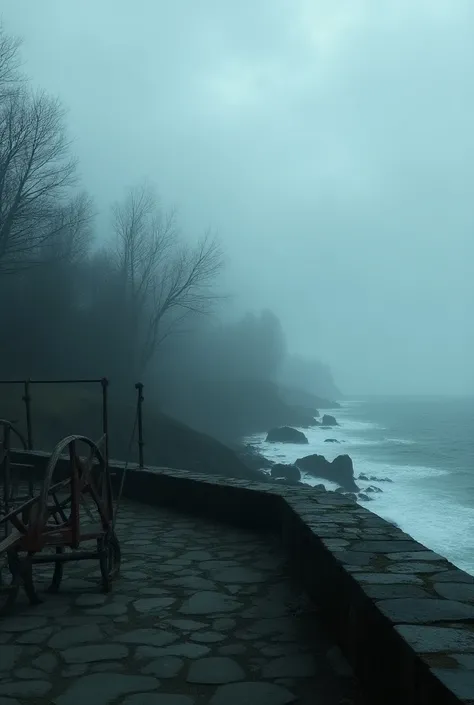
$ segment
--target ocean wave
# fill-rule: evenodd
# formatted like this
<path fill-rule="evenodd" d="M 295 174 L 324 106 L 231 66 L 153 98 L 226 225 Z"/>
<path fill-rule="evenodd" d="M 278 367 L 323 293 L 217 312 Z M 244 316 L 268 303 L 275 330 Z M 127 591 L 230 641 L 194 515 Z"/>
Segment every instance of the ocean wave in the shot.
<path fill-rule="evenodd" d="M 414 445 L 417 443 L 413 440 L 397 438 L 387 438 L 389 437 L 385 438 L 385 441 L 388 442 L 401 445 Z"/>
<path fill-rule="evenodd" d="M 421 483 L 418 486 L 401 481 L 383 486 L 383 493 L 372 495 L 373 501 L 359 502 L 372 512 L 391 522 L 395 523 L 414 538 L 432 550 L 446 557 L 460 568 L 472 574 L 474 573 L 474 561 L 472 557 L 474 548 L 474 508 L 462 506 L 455 495 L 447 492 L 443 484 Z"/>
<path fill-rule="evenodd" d="M 438 477 L 449 474 L 449 471 L 441 468 L 437 468 L 429 466 L 409 464 L 400 464 L 389 462 L 371 461 L 353 456 L 354 469 L 356 473 L 393 479 L 395 481 L 399 479 L 416 481 L 423 478 Z"/>
<path fill-rule="evenodd" d="M 342 430 L 353 431 L 361 431 L 382 430 L 386 430 L 385 427 L 373 422 L 361 421 L 350 419 L 340 415 L 339 419 L 340 423 L 340 427 Z"/>
<path fill-rule="evenodd" d="M 328 491 L 335 491 L 339 487 L 338 483 L 335 483 L 323 478 L 318 478 L 311 475 L 305 472 L 301 472 L 301 482 L 302 482 L 313 487 L 319 484 L 323 484 Z"/>

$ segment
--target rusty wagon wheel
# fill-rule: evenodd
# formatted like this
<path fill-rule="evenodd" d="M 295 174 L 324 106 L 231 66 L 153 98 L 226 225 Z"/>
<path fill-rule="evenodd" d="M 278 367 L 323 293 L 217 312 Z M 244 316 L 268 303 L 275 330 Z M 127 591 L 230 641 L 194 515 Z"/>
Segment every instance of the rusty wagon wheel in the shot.
<path fill-rule="evenodd" d="M 46 519 L 47 528 L 64 528 L 68 526 L 75 531 L 78 527 L 73 524 L 80 517 L 81 522 L 100 523 L 105 530 L 113 519 L 113 504 L 110 478 L 101 447 L 105 441 L 105 435 L 96 443 L 84 436 L 73 435 L 65 438 L 57 444 L 46 467 L 43 485 L 39 503 L 42 522 Z M 78 543 L 79 537 L 72 530 L 71 543 Z"/>
<path fill-rule="evenodd" d="M 0 617 L 9 613 L 18 595 L 21 581 L 17 557 L 15 551 L 6 551 L 0 555 Z"/>
<path fill-rule="evenodd" d="M 42 489 L 36 511 L 31 514 L 29 526 L 30 534 L 38 536 L 41 543 L 38 547 L 42 554 L 55 551 L 58 556 L 67 549 L 78 549 L 80 542 L 95 541 L 99 535 L 108 531 L 112 523 L 113 511 L 112 493 L 109 474 L 101 447 L 105 440 L 105 435 L 97 444 L 85 436 L 73 435 L 65 438 L 57 444 L 46 466 Z M 51 567 L 42 562 L 38 563 L 32 562 L 35 567 L 35 576 L 51 581 L 47 588 L 48 592 L 57 592 L 60 586 L 63 574 L 63 562 L 52 557 L 50 563 L 54 563 L 54 572 L 50 579 Z M 34 581 L 31 574 L 27 581 L 31 590 Z"/>

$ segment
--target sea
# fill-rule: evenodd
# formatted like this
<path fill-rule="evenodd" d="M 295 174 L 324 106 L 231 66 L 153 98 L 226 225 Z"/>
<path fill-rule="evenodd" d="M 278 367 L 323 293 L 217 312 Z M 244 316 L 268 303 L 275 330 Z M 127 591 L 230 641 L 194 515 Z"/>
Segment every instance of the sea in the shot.
<path fill-rule="evenodd" d="M 458 567 L 474 576 L 474 397 L 415 397 L 365 398 L 340 401 L 341 408 L 326 412 L 335 416 L 340 426 L 329 429 L 318 428 L 302 429 L 309 441 L 308 445 L 266 443 L 264 434 L 258 434 L 247 439 L 263 455 L 276 462 L 292 463 L 299 457 L 314 453 L 323 454 L 329 461 L 341 454 L 349 454 L 353 461 L 355 478 L 362 474 L 370 477 L 389 478 L 394 482 L 356 480 L 362 492 L 370 485 L 380 488 L 382 493 L 370 493 L 371 501 L 357 499 L 360 504 L 380 516 L 394 523 L 421 543 L 447 558 Z M 338 485 L 302 473 L 302 481 L 311 485 L 324 484 L 328 490 L 335 490 Z M 326 438 L 336 439 L 339 443 L 325 443 Z"/>

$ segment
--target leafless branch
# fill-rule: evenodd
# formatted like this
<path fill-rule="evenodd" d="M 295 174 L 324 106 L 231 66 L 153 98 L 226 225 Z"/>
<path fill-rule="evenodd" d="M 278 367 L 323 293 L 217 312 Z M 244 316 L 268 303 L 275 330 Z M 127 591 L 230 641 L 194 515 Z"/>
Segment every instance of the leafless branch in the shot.
<path fill-rule="evenodd" d="M 76 161 L 69 157 L 69 144 L 65 133 L 64 112 L 58 101 L 43 94 L 32 94 L 21 86 L 7 95 L 0 107 L 0 272 L 27 266 L 29 257 L 34 259 L 39 248 L 57 236 L 59 214 L 75 178 Z M 79 218 L 78 226 L 82 218 L 82 209 L 74 209 Z"/>
<path fill-rule="evenodd" d="M 136 353 L 136 342 L 140 337 L 138 371 L 142 372 L 152 358 L 158 346 L 191 313 L 206 313 L 217 296 L 212 287 L 222 264 L 222 253 L 216 239 L 207 234 L 194 248 L 183 244 L 180 240 L 174 212 L 163 214 L 151 189 L 145 185 L 131 190 L 123 202 L 115 206 L 113 211 L 116 240 L 115 254 L 117 270 L 122 278 L 123 294 L 122 305 L 132 330 Z"/>
<path fill-rule="evenodd" d="M 19 74 L 20 62 L 19 50 L 21 43 L 20 39 L 9 35 L 5 31 L 0 23 L 0 101 L 18 82 L 20 78 Z"/>

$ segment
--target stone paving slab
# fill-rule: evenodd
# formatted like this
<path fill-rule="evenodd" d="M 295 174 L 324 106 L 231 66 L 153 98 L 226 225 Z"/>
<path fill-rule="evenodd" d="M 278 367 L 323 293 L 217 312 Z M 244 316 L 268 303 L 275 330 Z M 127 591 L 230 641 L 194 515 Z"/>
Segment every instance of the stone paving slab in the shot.
<path fill-rule="evenodd" d="M 0 621 L 0 705 L 198 705 L 283 705 L 290 703 L 333 705 L 363 702 L 347 664 L 320 624 L 318 612 L 289 577 L 281 548 L 273 537 L 128 501 L 121 506 L 117 528 L 123 552 L 122 574 L 110 595 L 100 594 L 98 565 L 90 561 L 65 565 L 65 576 L 59 594 L 45 596 L 43 604 L 31 607 L 22 594 L 12 615 Z M 38 580 L 47 580 L 46 566 L 36 566 Z"/>

